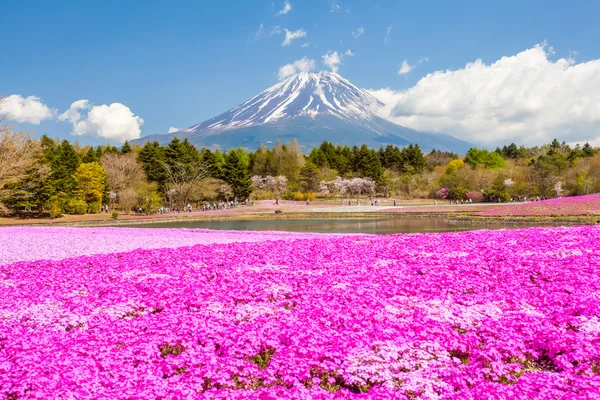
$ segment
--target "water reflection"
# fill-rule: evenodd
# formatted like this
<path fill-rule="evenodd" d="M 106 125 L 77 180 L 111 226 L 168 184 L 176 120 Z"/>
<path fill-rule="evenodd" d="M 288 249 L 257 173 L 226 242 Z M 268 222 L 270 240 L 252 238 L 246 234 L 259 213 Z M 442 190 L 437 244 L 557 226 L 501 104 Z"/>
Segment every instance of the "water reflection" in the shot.
<path fill-rule="evenodd" d="M 197 228 L 223 230 L 246 230 L 269 231 L 314 232 L 333 233 L 355 233 L 378 234 L 460 231 L 478 229 L 487 229 L 510 228 L 514 225 L 487 225 L 463 223 L 458 224 L 454 223 L 450 224 L 443 218 L 426 217 L 428 218 L 401 218 L 379 219 L 306 219 L 290 220 L 282 219 L 260 220 L 237 220 L 169 222 L 143 225 L 139 227 L 152 228 Z"/>

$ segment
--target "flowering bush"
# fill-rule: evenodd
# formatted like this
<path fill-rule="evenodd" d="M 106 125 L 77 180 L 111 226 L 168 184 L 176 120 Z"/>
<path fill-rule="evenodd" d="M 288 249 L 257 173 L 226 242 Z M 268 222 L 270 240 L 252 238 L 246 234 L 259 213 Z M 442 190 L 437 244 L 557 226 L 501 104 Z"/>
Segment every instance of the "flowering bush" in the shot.
<path fill-rule="evenodd" d="M 478 213 L 479 216 L 567 216 L 590 215 L 600 215 L 600 194 L 594 194 L 585 196 L 561 198 L 503 206 Z"/>
<path fill-rule="evenodd" d="M 360 394 L 362 398 L 488 399 L 594 399 L 600 392 L 600 297 L 600 227 L 578 227 L 487 231 L 418 235 L 363 236 L 310 236 L 303 239 L 201 245 L 171 249 L 153 249 L 49 261 L 20 262 L 0 267 L 0 390 L 5 398 L 170 398 L 346 398 Z M 121 236 L 138 234 L 123 230 Z"/>

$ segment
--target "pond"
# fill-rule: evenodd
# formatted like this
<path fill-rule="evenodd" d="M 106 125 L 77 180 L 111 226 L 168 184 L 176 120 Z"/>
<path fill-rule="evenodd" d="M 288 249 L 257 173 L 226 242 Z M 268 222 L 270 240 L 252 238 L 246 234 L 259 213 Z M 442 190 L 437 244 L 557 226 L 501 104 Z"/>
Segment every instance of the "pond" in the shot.
<path fill-rule="evenodd" d="M 258 220 L 206 220 L 167 222 L 139 225 L 135 227 L 154 228 L 195 228 L 225 230 L 276 231 L 307 232 L 336 233 L 354 233 L 377 234 L 411 233 L 459 231 L 482 229 L 514 228 L 516 225 L 506 224 L 490 224 L 450 223 L 441 217 L 421 217 L 415 218 L 360 219 L 280 219 Z"/>

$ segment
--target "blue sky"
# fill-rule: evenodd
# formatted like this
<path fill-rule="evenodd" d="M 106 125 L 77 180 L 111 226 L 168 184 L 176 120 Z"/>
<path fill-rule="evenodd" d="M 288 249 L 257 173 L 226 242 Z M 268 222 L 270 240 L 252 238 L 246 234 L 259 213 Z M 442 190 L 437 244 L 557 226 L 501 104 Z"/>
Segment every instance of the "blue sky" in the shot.
<path fill-rule="evenodd" d="M 323 69 L 322 55 L 335 50 L 341 55 L 351 48 L 355 56 L 344 55 L 338 72 L 360 87 L 375 89 L 388 88 L 397 93 L 412 87 L 424 76 L 435 71 L 459 70 L 477 59 L 488 65 L 506 56 L 510 57 L 545 42 L 549 63 L 571 56 L 574 64 L 586 64 L 600 59 L 600 25 L 597 20 L 600 10 L 600 1 L 514 1 L 492 2 L 470 1 L 366 1 L 290 0 L 291 11 L 277 16 L 284 6 L 284 1 L 145 1 L 105 1 L 101 2 L 20 0 L 3 4 L 0 31 L 3 41 L 0 71 L 0 96 L 35 96 L 58 116 L 78 100 L 87 99 L 90 105 L 121 103 L 135 115 L 143 118 L 142 135 L 166 133 L 170 126 L 187 127 L 210 118 L 244 101 L 277 82 L 279 67 L 305 57 L 316 61 L 316 70 Z M 68 138 L 73 128 L 69 122 L 49 118 L 38 124 L 12 121 L 18 128 Z M 293 31 L 304 29 L 307 35 L 283 47 L 284 33 L 270 34 L 276 26 Z M 84 143 L 99 143 L 107 140 L 95 137 L 94 129 L 88 126 L 85 134 L 76 138 Z M 426 127 L 431 130 L 448 128 L 452 134 L 465 136 L 457 126 Z M 413 68 L 409 73 L 398 74 L 404 60 Z M 595 128 L 595 120 L 588 118 L 585 122 Z M 255 35 L 262 23 L 262 35 Z M 362 26 L 364 34 L 354 36 Z"/>

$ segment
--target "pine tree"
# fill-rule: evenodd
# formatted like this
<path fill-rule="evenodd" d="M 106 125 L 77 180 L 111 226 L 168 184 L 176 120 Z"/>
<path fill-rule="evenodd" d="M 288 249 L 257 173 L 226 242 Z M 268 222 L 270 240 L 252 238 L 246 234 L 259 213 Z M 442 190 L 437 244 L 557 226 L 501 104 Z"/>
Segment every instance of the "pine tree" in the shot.
<path fill-rule="evenodd" d="M 60 145 L 56 148 L 56 153 L 52 156 L 52 160 L 50 163 L 52 171 L 51 178 L 56 191 L 66 197 L 71 197 L 76 185 L 74 174 L 80 163 L 79 156 L 73 146 L 67 140 L 63 140 Z"/>
<path fill-rule="evenodd" d="M 258 150 L 255 152 L 251 158 L 252 171 L 253 175 L 264 176 L 271 174 L 269 162 L 268 151 L 265 147 L 263 143 L 261 143 Z"/>
<path fill-rule="evenodd" d="M 81 160 L 83 163 L 87 163 L 98 162 L 100 158 L 97 153 L 92 146 L 85 153 L 83 156 Z"/>
<path fill-rule="evenodd" d="M 130 145 L 128 141 L 125 141 L 121 148 L 120 152 L 123 154 L 126 154 L 132 151 L 132 147 Z"/>
<path fill-rule="evenodd" d="M 200 153 L 200 157 L 201 161 L 207 169 L 210 177 L 215 178 L 221 178 L 222 174 L 222 160 L 219 159 L 216 153 L 211 152 L 208 148 L 203 148 Z"/>
<path fill-rule="evenodd" d="M 138 160 L 142 165 L 147 177 L 149 181 L 157 182 L 161 190 L 163 188 L 166 178 L 164 169 L 162 163 L 165 159 L 164 154 L 164 148 L 156 141 L 154 142 L 146 142 L 138 155 Z"/>
<path fill-rule="evenodd" d="M 239 153 L 235 150 L 230 150 L 225 157 L 225 163 L 223 169 L 223 179 L 231 186 L 235 198 L 242 201 L 248 198 L 252 191 L 252 180 L 249 171 L 240 158 Z"/>
<path fill-rule="evenodd" d="M 300 171 L 300 182 L 301 180 L 303 190 L 307 193 L 312 192 L 318 192 L 319 186 L 321 180 L 321 176 L 319 168 L 311 162 L 309 160 Z"/>

